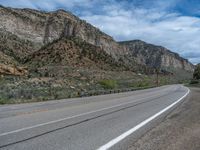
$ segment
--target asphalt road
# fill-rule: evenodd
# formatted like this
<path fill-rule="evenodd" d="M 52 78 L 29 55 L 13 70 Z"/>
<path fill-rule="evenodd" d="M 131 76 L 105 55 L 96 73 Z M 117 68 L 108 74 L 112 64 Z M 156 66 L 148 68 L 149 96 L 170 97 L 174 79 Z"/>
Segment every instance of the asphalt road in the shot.
<path fill-rule="evenodd" d="M 36 103 L 16 105 L 12 105 L 0 106 L 0 149 L 5 150 L 92 150 L 100 148 L 100 150 L 109 149 L 125 149 L 128 145 L 127 141 L 133 138 L 137 138 L 161 119 L 175 107 L 182 102 L 189 92 L 189 90 L 181 85 L 172 85 L 156 88 L 132 92 L 82 98 Z"/>
<path fill-rule="evenodd" d="M 189 96 L 185 99 L 183 103 L 182 103 L 168 115 L 167 116 L 162 122 L 142 136 L 136 141 L 128 145 L 132 145 L 129 150 L 200 150 L 200 95 L 200 88 L 190 87 L 191 92 Z"/>

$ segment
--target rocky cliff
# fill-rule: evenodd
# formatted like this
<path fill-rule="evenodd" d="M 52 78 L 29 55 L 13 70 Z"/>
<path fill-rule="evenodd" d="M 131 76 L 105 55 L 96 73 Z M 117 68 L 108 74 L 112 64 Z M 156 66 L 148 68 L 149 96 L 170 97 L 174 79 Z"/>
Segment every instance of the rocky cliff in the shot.
<path fill-rule="evenodd" d="M 89 43 L 101 47 L 108 53 L 117 58 L 118 55 L 122 55 L 124 52 L 119 46 L 113 39 L 113 38 L 106 34 L 102 32 L 98 29 L 89 24 L 85 21 L 81 20 L 77 17 L 70 13 L 63 10 L 59 10 L 54 12 L 45 13 L 47 12 L 42 12 L 30 9 L 14 9 L 10 8 L 0 7 L 0 15 L 1 13 L 0 22 L 0 28 L 15 35 L 24 40 L 32 41 L 36 47 L 38 47 L 50 43 L 55 40 L 61 37 L 77 37 L 88 42 Z"/>
<path fill-rule="evenodd" d="M 177 54 L 173 53 L 166 49 L 162 47 L 156 46 L 139 41 L 122 42 L 118 43 L 111 37 L 88 23 L 80 19 L 69 12 L 63 10 L 59 10 L 52 12 L 45 12 L 29 9 L 18 9 L 8 8 L 0 6 L 0 51 L 8 57 L 7 62 L 11 63 L 10 59 L 11 60 L 15 60 L 14 65 L 17 62 L 24 63 L 26 57 L 30 55 L 29 59 L 34 57 L 34 60 L 39 60 L 35 58 L 37 53 L 37 57 L 43 59 L 40 55 L 45 53 L 44 47 L 51 44 L 54 41 L 60 39 L 73 37 L 81 40 L 96 47 L 98 49 L 108 54 L 103 60 L 109 59 L 118 64 L 124 64 L 125 68 L 128 69 L 134 68 L 134 71 L 138 69 L 138 64 L 149 67 L 160 67 L 165 68 L 169 67 L 178 68 L 189 71 L 193 71 L 193 65 L 186 60 L 182 58 Z M 50 56 L 45 58 L 49 58 L 44 61 L 52 61 Z M 78 50 L 83 49 L 79 46 L 79 48 L 75 48 L 75 53 Z M 62 50 L 63 53 L 67 54 L 69 53 L 65 51 L 69 48 Z M 55 44 L 51 49 L 56 48 Z"/>
<path fill-rule="evenodd" d="M 132 40 L 134 41 L 129 41 L 119 42 L 119 44 L 123 46 L 128 52 L 130 56 L 131 56 L 140 64 L 146 65 L 155 68 L 168 69 L 173 68 L 178 69 L 182 69 L 188 71 L 193 71 L 194 69 L 194 65 L 192 64 L 187 60 L 181 57 L 176 53 L 172 52 L 169 50 L 161 46 L 158 46 L 150 44 L 147 43 L 139 40 Z"/>

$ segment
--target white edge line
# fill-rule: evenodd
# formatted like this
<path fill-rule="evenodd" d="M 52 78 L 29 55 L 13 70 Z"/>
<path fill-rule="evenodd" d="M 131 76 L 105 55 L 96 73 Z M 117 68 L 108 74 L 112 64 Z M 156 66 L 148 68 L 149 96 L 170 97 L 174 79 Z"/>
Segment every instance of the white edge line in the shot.
<path fill-rule="evenodd" d="M 107 150 L 112 147 L 116 144 L 124 139 L 135 132 L 136 131 L 147 124 L 151 121 L 159 116 L 168 110 L 181 101 L 190 93 L 190 89 L 187 88 L 188 90 L 186 94 L 175 102 L 170 105 L 157 113 L 149 118 L 140 123 L 131 129 L 126 132 L 122 134 L 116 138 L 112 140 L 106 144 L 104 145 L 97 149 L 100 150 Z"/>
<path fill-rule="evenodd" d="M 110 109 L 121 106 L 125 105 L 130 104 L 141 101 L 142 100 L 146 98 L 140 98 L 142 99 L 137 99 L 139 100 L 132 102 L 134 101 L 123 103 L 109 107 L 104 108 L 97 110 L 84 113 L 76 115 L 69 117 L 63 118 L 56 120 L 44 123 L 39 124 L 32 126 L 26 127 L 19 129 L 8 132 L 2 133 L 1 132 L 0 137 L 5 136 L 16 133 L 31 129 L 47 125 L 51 124 L 56 123 L 70 119 L 77 118 L 75 117 L 80 117 L 86 115 L 99 112 Z"/>
<path fill-rule="evenodd" d="M 134 101 L 123 103 L 109 107 L 104 108 L 93 111 L 91 111 L 84 113 L 76 115 L 69 117 L 63 118 L 56 120 L 44 123 L 39 124 L 32 126 L 26 127 L 19 129 L 8 132 L 2 133 L 1 132 L 0 137 L 5 136 L 16 133 L 27 130 L 43 126 L 51 124 L 56 123 L 70 119 L 77 118 L 75 117 L 80 117 L 86 115 L 99 112 L 110 109 L 121 106 L 134 103 L 138 102 L 145 99 L 146 98 L 140 98 L 142 99 L 138 99 L 137 101 Z"/>

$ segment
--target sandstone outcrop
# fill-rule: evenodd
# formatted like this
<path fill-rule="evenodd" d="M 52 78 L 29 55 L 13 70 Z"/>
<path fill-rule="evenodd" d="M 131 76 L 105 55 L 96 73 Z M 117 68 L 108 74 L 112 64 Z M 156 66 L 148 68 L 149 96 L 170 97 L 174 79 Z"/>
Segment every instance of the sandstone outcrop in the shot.
<path fill-rule="evenodd" d="M 154 68 L 177 68 L 188 71 L 193 71 L 194 67 L 191 63 L 177 54 L 170 51 L 163 47 L 157 46 L 140 41 L 117 42 L 110 36 L 104 33 L 97 28 L 93 26 L 85 21 L 80 19 L 76 16 L 69 12 L 63 10 L 59 10 L 52 12 L 46 12 L 29 9 L 17 9 L 0 6 L 0 51 L 7 56 L 11 57 L 10 60 L 14 59 L 18 62 L 24 64 L 24 57 L 26 57 L 33 54 L 42 48 L 44 52 L 44 47 L 52 43 L 53 41 L 65 38 L 71 38 L 69 37 L 77 38 L 87 43 L 95 46 L 99 49 L 105 52 L 117 62 L 124 63 L 124 66 L 129 66 L 129 68 L 134 68 L 135 65 L 140 65 L 149 67 Z M 135 67 L 136 69 L 139 67 Z"/>

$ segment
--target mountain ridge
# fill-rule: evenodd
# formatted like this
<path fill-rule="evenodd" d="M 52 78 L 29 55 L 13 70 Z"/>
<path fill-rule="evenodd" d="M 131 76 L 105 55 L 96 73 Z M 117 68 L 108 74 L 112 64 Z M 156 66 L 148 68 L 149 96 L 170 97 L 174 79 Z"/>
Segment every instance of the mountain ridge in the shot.
<path fill-rule="evenodd" d="M 186 59 L 182 57 L 177 53 L 173 52 L 170 50 L 162 46 L 148 43 L 141 40 L 131 40 L 129 41 L 123 41 L 117 42 L 120 44 L 124 46 L 132 52 L 134 57 L 138 59 L 138 58 L 142 57 L 145 59 L 140 62 L 142 64 L 150 65 L 148 66 L 153 67 L 162 68 L 166 69 L 166 68 L 171 66 L 175 66 L 175 68 L 182 68 L 185 70 L 189 71 L 194 69 L 194 65 L 191 63 Z M 155 63 L 156 62 L 161 64 L 159 64 L 155 65 L 150 62 L 149 58 L 152 59 L 156 59 L 152 61 Z M 175 59 L 179 60 L 181 62 L 176 61 Z M 169 56 L 168 58 L 164 56 Z M 147 55 L 148 57 L 148 58 L 146 57 Z M 178 64 L 177 66 L 175 65 Z"/>
<path fill-rule="evenodd" d="M 184 59 L 177 54 L 163 47 L 158 46 L 141 41 L 133 40 L 132 41 L 120 42 L 115 41 L 112 37 L 93 26 L 85 21 L 80 19 L 74 15 L 70 12 L 63 10 L 59 10 L 48 12 L 41 11 L 30 9 L 18 9 L 3 7 L 0 6 L 0 13 L 2 17 L 0 19 L 0 28 L 6 35 L 10 32 L 11 37 L 17 36 L 15 38 L 17 42 L 22 44 L 18 47 L 24 51 L 18 53 L 15 48 L 14 48 L 16 44 L 9 43 L 8 48 L 4 45 L 4 49 L 2 51 L 7 52 L 5 49 L 10 49 L 11 53 L 7 53 L 15 57 L 19 55 L 20 59 L 25 59 L 25 57 L 39 50 L 44 46 L 50 44 L 54 41 L 60 39 L 64 37 L 66 38 L 73 37 L 78 38 L 88 43 L 101 48 L 101 50 L 106 52 L 109 55 L 117 62 L 123 62 L 127 66 L 132 66 L 137 64 L 153 68 L 163 68 L 172 67 L 189 71 L 193 71 L 194 67 L 188 60 Z M 22 43 L 23 41 L 27 41 L 27 45 Z M 136 46 L 139 48 L 136 49 L 132 46 Z M 26 55 L 22 58 L 24 52 Z M 1 39 L 6 40 L 2 36 Z M 153 57 L 152 61 L 149 60 Z M 147 54 L 151 52 L 151 55 Z M 12 41 L 12 37 L 11 39 L 9 40 Z"/>

